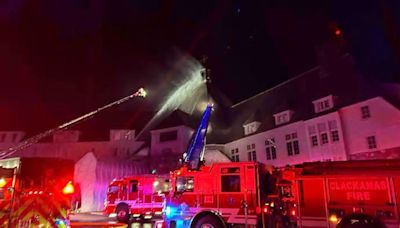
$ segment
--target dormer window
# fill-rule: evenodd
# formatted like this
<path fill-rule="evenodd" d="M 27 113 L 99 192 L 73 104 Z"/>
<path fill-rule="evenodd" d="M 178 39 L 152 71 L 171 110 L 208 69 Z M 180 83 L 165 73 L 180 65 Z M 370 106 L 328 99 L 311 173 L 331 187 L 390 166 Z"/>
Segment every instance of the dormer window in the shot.
<path fill-rule="evenodd" d="M 248 124 L 243 125 L 244 130 L 244 134 L 247 135 L 251 134 L 256 132 L 261 124 L 260 122 L 255 121 L 253 122 L 252 122 Z"/>
<path fill-rule="evenodd" d="M 315 113 L 318 113 L 332 109 L 334 106 L 334 102 L 333 95 L 330 95 L 319 99 L 312 102 L 314 106 Z"/>
<path fill-rule="evenodd" d="M 276 125 L 280 125 L 288 122 L 291 121 L 292 115 L 293 115 L 293 111 L 291 110 L 287 110 L 282 112 L 281 112 L 273 115 L 275 119 L 275 123 Z"/>

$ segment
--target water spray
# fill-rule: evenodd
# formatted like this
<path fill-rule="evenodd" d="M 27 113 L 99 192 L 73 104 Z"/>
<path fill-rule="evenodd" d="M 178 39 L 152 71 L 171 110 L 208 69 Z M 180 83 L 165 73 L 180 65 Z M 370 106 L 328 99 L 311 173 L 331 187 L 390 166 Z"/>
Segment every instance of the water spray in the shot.
<path fill-rule="evenodd" d="M 199 62 L 195 61 L 190 61 L 188 68 L 185 72 L 186 73 L 186 77 L 174 91 L 167 95 L 158 112 L 154 116 L 138 134 L 137 133 L 136 139 L 140 137 L 142 133 L 154 125 L 160 118 L 165 116 L 169 114 L 178 109 L 179 109 L 191 115 L 196 110 L 196 104 L 200 102 L 202 98 L 202 93 L 206 93 L 206 84 L 208 81 L 204 74 L 205 69 Z M 204 95 L 207 96 L 207 100 L 208 98 L 207 94 Z"/>

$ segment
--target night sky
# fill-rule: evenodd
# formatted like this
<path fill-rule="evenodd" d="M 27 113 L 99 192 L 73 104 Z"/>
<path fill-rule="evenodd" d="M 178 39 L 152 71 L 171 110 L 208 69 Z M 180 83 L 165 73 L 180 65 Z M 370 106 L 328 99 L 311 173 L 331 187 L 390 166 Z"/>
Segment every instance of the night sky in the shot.
<path fill-rule="evenodd" d="M 310 1 L 262 0 L 258 1 L 232 0 L 212 1 L 162 0 L 42 0 L 38 1 L 10 0 L 0 2 L 0 73 L 2 80 L 0 88 L 0 130 L 24 130 L 33 133 L 48 129 L 131 93 L 141 86 L 150 87 L 157 96 L 166 96 L 169 85 L 179 80 L 180 75 L 175 74 L 181 58 L 188 54 L 197 59 L 207 56 L 213 83 L 235 103 L 271 87 L 315 66 L 315 49 L 329 42 L 335 43 L 343 50 L 351 53 L 366 76 L 388 81 L 396 81 L 399 77 L 400 33 L 400 2 L 395 0 L 363 1 L 362 5 L 340 0 L 336 1 L 320 0 Z M 149 104 L 139 107 L 138 102 L 131 102 L 118 109 L 129 112 L 129 122 L 135 122 L 141 115 L 153 111 L 156 104 Z M 334 34 L 337 30 L 341 32 L 340 36 Z"/>

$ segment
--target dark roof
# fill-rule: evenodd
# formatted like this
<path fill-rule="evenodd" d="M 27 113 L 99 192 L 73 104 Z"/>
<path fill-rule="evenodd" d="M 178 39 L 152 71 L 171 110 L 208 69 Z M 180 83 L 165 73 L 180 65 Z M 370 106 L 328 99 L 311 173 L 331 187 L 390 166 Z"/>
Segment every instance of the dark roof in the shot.
<path fill-rule="evenodd" d="M 261 118 L 261 124 L 256 133 L 262 132 L 276 127 L 273 115 L 286 110 L 292 110 L 294 113 L 290 122 L 285 124 L 308 119 L 331 112 L 335 111 L 342 107 L 367 99 L 374 97 L 381 94 L 379 89 L 369 80 L 361 76 L 354 65 L 351 56 L 347 55 L 341 56 L 339 60 L 329 62 L 329 66 L 325 65 L 321 65 L 313 68 L 285 82 L 232 106 L 230 112 L 230 124 L 226 131 L 225 138 L 217 143 L 225 143 L 244 137 L 242 125 Z M 312 102 L 318 99 L 332 94 L 335 98 L 335 108 L 328 111 L 316 114 Z M 262 116 L 257 118 L 254 116 Z"/>

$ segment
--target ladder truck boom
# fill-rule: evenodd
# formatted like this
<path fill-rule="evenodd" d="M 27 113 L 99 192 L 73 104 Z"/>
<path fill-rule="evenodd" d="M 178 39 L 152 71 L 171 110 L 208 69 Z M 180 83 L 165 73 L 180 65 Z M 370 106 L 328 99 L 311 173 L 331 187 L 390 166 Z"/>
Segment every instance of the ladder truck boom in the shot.
<path fill-rule="evenodd" d="M 50 136 L 59 131 L 64 130 L 80 122 L 84 121 L 105 110 L 115 106 L 123 103 L 135 97 L 145 97 L 148 93 L 141 87 L 137 92 L 113 102 L 99 108 L 86 114 L 65 123 L 54 128 L 50 129 L 46 131 L 33 136 L 23 141 L 15 146 L 11 147 L 0 152 L 0 160 L 10 156 L 16 152 L 26 148 L 32 145 L 49 136 Z"/>
<path fill-rule="evenodd" d="M 184 166 L 185 166 L 190 170 L 199 170 L 201 165 L 202 165 L 204 158 L 204 149 L 206 141 L 206 137 L 209 120 L 212 110 L 213 105 L 209 104 L 208 104 L 204 112 L 203 113 L 200 123 L 195 132 L 190 143 L 189 144 L 185 154 L 184 161 Z"/>

